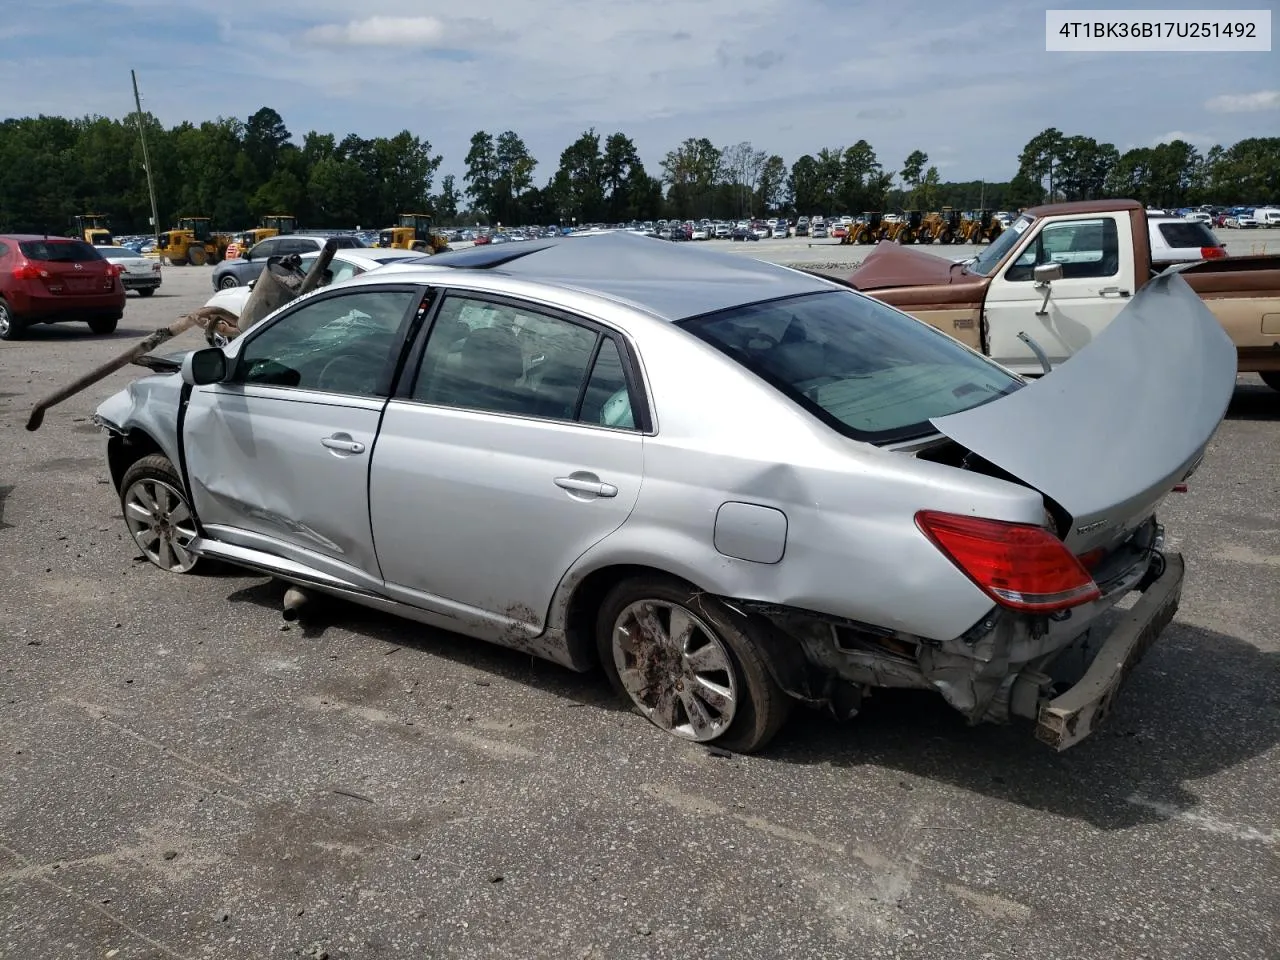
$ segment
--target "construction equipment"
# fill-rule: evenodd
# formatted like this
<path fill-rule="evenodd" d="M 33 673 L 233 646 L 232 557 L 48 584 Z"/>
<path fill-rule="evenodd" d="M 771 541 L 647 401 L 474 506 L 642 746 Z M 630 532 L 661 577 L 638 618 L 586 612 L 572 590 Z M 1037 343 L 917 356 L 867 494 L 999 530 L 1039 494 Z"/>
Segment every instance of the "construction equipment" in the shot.
<path fill-rule="evenodd" d="M 932 212 L 924 217 L 921 227 L 919 242 L 928 243 L 950 244 L 955 242 L 959 232 L 961 220 L 961 213 L 948 206 L 944 206 L 940 212 Z"/>
<path fill-rule="evenodd" d="M 210 218 L 198 217 L 181 217 L 177 227 L 161 233 L 153 255 L 167 258 L 173 266 L 216 264 L 225 259 L 228 246 L 235 240 L 232 234 L 213 232 Z"/>
<path fill-rule="evenodd" d="M 202 328 L 210 345 L 224 345 L 257 322 L 277 307 L 316 288 L 327 275 L 337 244 L 329 239 L 304 277 L 299 268 L 300 258 L 294 257 L 284 266 L 285 278 L 273 277 L 264 284 L 273 263 L 269 262 L 239 316 L 219 307 L 201 307 L 158 329 L 130 349 L 85 374 L 41 400 L 33 407 L 26 424 L 27 431 L 39 430 L 48 409 L 91 386 L 132 362 L 159 372 L 174 372 L 180 368 L 180 362 L 171 358 L 146 356 L 156 347 L 194 327 Z"/>
<path fill-rule="evenodd" d="M 971 216 L 966 216 L 961 223 L 961 238 L 958 242 L 977 244 L 993 240 L 1002 232 L 1003 226 L 995 216 L 993 210 L 983 210 Z"/>
<path fill-rule="evenodd" d="M 923 219 L 923 212 L 916 210 L 906 211 L 905 217 L 889 224 L 884 228 L 883 239 L 902 244 L 910 244 L 915 243 L 919 235 Z"/>
<path fill-rule="evenodd" d="M 917 242 L 923 244 L 934 243 L 940 236 L 944 221 L 941 212 L 929 212 L 923 216 Z"/>
<path fill-rule="evenodd" d="M 88 243 L 98 246 L 114 246 L 114 238 L 110 231 L 107 217 L 100 214 L 86 214 L 74 216 L 76 236 Z"/>
<path fill-rule="evenodd" d="M 432 253 L 438 253 L 448 249 L 448 242 L 446 238 L 432 231 L 432 221 L 428 214 L 403 213 L 398 216 L 398 225 L 380 231 L 378 247 L 413 250 Z"/>
<path fill-rule="evenodd" d="M 882 212 L 864 212 L 861 217 L 851 225 L 842 243 L 849 244 L 860 244 L 864 245 L 877 242 L 881 237 L 883 231 Z"/>
<path fill-rule="evenodd" d="M 268 215 L 263 217 L 260 226 L 243 232 L 237 239 L 243 248 L 277 235 L 287 235 L 296 232 L 297 226 L 296 216 L 288 215 Z"/>

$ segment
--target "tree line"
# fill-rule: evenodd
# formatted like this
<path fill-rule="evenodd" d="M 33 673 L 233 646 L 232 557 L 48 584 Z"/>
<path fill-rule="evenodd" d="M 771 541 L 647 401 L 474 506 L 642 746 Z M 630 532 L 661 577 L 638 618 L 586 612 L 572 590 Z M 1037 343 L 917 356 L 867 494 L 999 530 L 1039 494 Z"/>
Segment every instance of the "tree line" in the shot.
<path fill-rule="evenodd" d="M 145 131 L 163 231 L 181 216 L 208 216 L 223 230 L 250 226 L 266 214 L 293 214 L 304 227 L 383 227 L 402 212 L 429 212 L 442 224 L 614 223 L 665 217 L 726 219 L 779 214 L 850 213 L 873 210 L 960 208 L 1016 209 L 1054 200 L 1132 197 L 1152 206 L 1259 203 L 1280 201 L 1280 138 L 1251 138 L 1203 152 L 1183 140 L 1127 150 L 1052 128 L 1035 135 L 1021 150 L 1017 174 L 1008 182 L 945 182 L 925 151 L 913 150 L 899 166 L 885 166 L 866 139 L 788 160 L 745 142 L 719 147 L 707 138 L 688 138 L 665 154 L 656 171 L 646 170 L 633 139 L 620 132 L 602 134 L 590 128 L 563 150 L 551 176 L 538 177 L 538 163 L 516 131 L 478 132 L 471 138 L 461 182 L 452 174 L 435 181 L 442 160 L 429 141 L 405 130 L 391 137 L 364 138 L 309 131 L 298 142 L 275 110 L 265 106 L 246 119 L 227 118 L 166 128 L 149 114 L 124 118 L 39 116 L 0 121 L 0 231 L 66 232 L 76 213 L 106 214 L 117 233 L 150 233 L 150 210 L 140 133 Z"/>

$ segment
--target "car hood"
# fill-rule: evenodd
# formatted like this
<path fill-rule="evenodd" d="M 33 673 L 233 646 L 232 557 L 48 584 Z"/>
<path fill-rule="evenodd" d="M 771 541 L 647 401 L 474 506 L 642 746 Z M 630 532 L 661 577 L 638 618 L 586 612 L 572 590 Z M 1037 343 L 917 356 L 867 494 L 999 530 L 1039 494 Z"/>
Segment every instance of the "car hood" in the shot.
<path fill-rule="evenodd" d="M 856 289 L 866 292 L 895 287 L 933 285 L 973 282 L 974 276 L 961 268 L 954 267 L 950 260 L 889 241 L 881 241 L 846 281 Z"/>
<path fill-rule="evenodd" d="M 1148 282 L 1104 331 L 1053 372 L 1008 395 L 978 407 L 930 421 L 942 434 L 1042 493 L 1070 515 L 1072 524 L 1064 539 L 1078 554 L 1114 541 L 1148 517 L 1158 503 L 1198 465 L 1229 404 L 1236 381 L 1236 349 L 1217 320 L 1182 277 L 1170 271 Z"/>

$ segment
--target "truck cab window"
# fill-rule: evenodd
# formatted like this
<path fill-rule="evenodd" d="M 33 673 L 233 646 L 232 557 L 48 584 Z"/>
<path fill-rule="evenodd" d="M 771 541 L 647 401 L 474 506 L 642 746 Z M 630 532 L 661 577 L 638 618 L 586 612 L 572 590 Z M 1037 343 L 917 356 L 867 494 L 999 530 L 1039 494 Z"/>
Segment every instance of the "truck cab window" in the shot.
<path fill-rule="evenodd" d="M 1030 282 L 1033 278 L 1034 266 L 1057 262 L 1062 265 L 1064 279 L 1086 279 L 1112 277 L 1119 273 L 1120 263 L 1118 233 L 1115 218 L 1106 217 L 1058 222 L 1046 224 L 1032 243 L 1006 271 L 1005 280 Z"/>

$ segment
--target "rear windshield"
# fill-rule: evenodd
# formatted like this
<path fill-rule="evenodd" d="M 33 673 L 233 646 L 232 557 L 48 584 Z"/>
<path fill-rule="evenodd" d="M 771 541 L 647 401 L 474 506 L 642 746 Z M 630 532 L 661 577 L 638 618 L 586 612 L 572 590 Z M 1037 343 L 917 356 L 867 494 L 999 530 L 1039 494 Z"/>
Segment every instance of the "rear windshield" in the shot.
<path fill-rule="evenodd" d="M 1186 221 L 1159 222 L 1158 229 L 1165 242 L 1171 247 L 1178 248 L 1218 247 L 1219 243 L 1213 234 L 1203 223 Z"/>
<path fill-rule="evenodd" d="M 50 239 L 38 241 L 21 241 L 18 246 L 23 255 L 31 260 L 50 262 L 80 262 L 102 260 L 101 256 L 95 247 L 82 241 L 70 240 L 63 241 Z"/>
<path fill-rule="evenodd" d="M 933 328 L 871 299 L 849 291 L 831 291 L 759 303 L 684 321 L 680 325 L 716 347 L 837 430 L 856 439 L 884 443 L 934 433 L 928 420 L 974 407 L 1020 388 L 1022 381 Z"/>
<path fill-rule="evenodd" d="M 96 250 L 106 259 L 130 258 L 139 258 L 140 254 L 128 248 L 105 248 L 100 247 Z"/>

